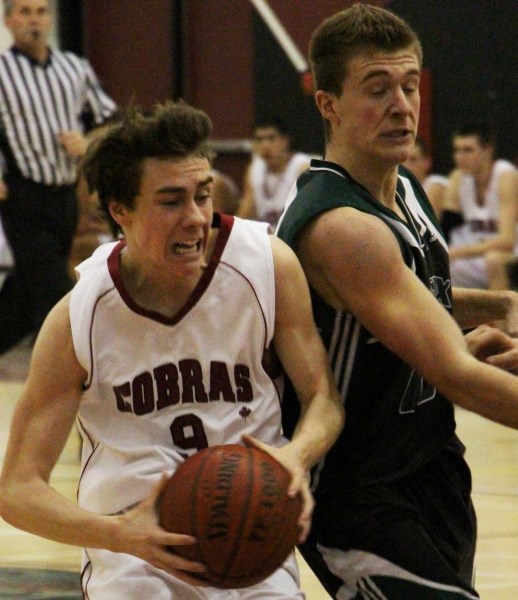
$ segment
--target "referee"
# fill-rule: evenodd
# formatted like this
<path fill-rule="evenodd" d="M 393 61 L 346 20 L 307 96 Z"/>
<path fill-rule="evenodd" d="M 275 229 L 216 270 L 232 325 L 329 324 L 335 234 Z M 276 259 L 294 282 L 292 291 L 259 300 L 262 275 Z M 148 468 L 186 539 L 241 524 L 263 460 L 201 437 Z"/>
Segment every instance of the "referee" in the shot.
<path fill-rule="evenodd" d="M 51 21 L 49 0 L 4 0 L 4 20 L 13 37 L 14 46 L 0 55 L 0 147 L 5 163 L 4 179 L 0 183 L 0 215 L 6 235 L 14 255 L 14 268 L 0 291 L 0 354 L 6 352 L 28 334 L 37 332 L 51 308 L 73 286 L 66 266 L 77 223 L 77 201 L 75 191 L 77 161 L 86 152 L 87 142 L 83 132 L 107 121 L 116 111 L 116 104 L 102 89 L 89 63 L 76 55 L 48 47 L 47 42 Z"/>

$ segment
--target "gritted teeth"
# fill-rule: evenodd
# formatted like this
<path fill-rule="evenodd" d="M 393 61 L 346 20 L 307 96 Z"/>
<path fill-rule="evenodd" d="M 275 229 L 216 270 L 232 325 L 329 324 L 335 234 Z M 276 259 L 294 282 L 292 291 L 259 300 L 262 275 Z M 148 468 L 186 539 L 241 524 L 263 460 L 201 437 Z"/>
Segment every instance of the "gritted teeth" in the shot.
<path fill-rule="evenodd" d="M 176 254 L 184 254 L 192 252 L 198 252 L 201 246 L 201 241 L 197 240 L 199 241 L 193 242 L 179 242 L 174 245 L 173 249 Z"/>

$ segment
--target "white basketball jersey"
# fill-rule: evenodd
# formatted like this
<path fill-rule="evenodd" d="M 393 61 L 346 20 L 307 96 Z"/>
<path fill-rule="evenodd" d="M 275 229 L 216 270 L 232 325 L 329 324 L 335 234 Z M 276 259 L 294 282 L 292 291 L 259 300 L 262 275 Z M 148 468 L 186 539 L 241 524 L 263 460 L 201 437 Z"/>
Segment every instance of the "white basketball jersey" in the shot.
<path fill-rule="evenodd" d="M 72 292 L 70 310 L 74 346 L 79 362 L 88 373 L 77 421 L 83 438 L 83 470 L 79 490 L 79 502 L 82 507 L 102 514 L 114 514 L 143 499 L 163 471 L 171 472 L 189 455 L 204 447 L 226 443 L 242 443 L 242 434 L 248 433 L 272 445 L 282 445 L 279 391 L 262 365 L 263 353 L 272 341 L 275 316 L 275 287 L 272 251 L 265 224 L 216 214 L 219 231 L 212 257 L 207 268 L 184 308 L 172 319 L 136 306 L 125 289 L 118 266 L 124 241 L 104 245 L 78 267 L 80 279 Z"/>
<path fill-rule="evenodd" d="M 498 187 L 501 175 L 506 172 L 516 170 L 515 166 L 507 160 L 499 159 L 494 162 L 485 195 L 483 205 L 478 204 L 474 177 L 470 175 L 465 175 L 460 179 L 459 192 L 460 205 L 464 220 L 464 224 L 452 231 L 451 238 L 451 244 L 455 246 L 479 242 L 495 236 L 498 229 L 500 206 Z"/>
<path fill-rule="evenodd" d="M 310 157 L 303 153 L 294 153 L 282 173 L 274 173 L 268 170 L 266 162 L 258 156 L 253 157 L 250 173 L 250 181 L 252 186 L 255 204 L 256 216 L 257 220 L 268 222 L 274 229 L 283 210 L 288 194 L 304 166 L 309 167 Z"/>

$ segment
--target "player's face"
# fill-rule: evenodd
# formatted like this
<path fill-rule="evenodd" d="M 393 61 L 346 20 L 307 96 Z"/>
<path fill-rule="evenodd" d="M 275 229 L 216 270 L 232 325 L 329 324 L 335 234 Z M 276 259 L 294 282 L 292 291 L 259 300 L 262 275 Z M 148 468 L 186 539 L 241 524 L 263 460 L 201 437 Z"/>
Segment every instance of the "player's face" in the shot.
<path fill-rule="evenodd" d="M 22 49 L 30 49 L 44 45 L 50 29 L 51 23 L 48 0 L 14 0 L 12 8 L 10 12 L 5 18 L 5 24 L 12 34 L 16 45 Z"/>
<path fill-rule="evenodd" d="M 149 158 L 144 161 L 140 192 L 136 198 L 134 208 L 130 210 L 115 203 L 111 205 L 112 214 L 116 221 L 122 226 L 127 243 L 127 251 L 132 263 L 140 266 L 145 271 L 153 271 L 159 276 L 171 275 L 180 277 L 199 273 L 203 264 L 213 215 L 211 194 L 212 190 L 212 179 L 211 170 L 208 160 L 197 157 L 190 157 L 178 161 Z"/>
<path fill-rule="evenodd" d="M 351 59 L 348 63 L 341 96 L 335 99 L 335 116 L 332 122 L 332 139 L 342 146 L 345 154 L 353 154 L 357 160 L 366 161 L 374 168 L 379 164 L 385 167 L 398 165 L 407 159 L 413 147 L 417 130 L 420 101 L 419 87 L 420 75 L 420 66 L 415 52 L 411 48 L 391 53 L 378 52 L 361 54 Z"/>
<path fill-rule="evenodd" d="M 483 166 L 488 157 L 489 152 L 487 147 L 482 146 L 479 139 L 476 135 L 470 135 L 466 136 L 455 136 L 453 142 L 453 153 L 455 165 L 461 170 L 469 174 L 476 174 L 479 169 Z"/>
<path fill-rule="evenodd" d="M 253 146 L 254 153 L 261 157 L 271 168 L 275 168 L 278 162 L 284 159 L 285 155 L 289 150 L 289 138 L 281 133 L 274 127 L 259 127 L 254 131 Z"/>

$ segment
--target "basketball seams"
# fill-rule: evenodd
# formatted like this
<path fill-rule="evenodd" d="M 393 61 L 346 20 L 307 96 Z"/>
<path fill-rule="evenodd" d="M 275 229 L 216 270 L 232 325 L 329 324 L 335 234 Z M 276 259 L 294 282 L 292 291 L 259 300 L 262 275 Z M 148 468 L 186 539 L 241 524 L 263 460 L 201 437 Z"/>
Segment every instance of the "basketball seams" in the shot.
<path fill-rule="evenodd" d="M 240 537 L 244 530 L 245 521 L 248 515 L 253 491 L 254 491 L 254 469 L 255 463 L 253 453 L 250 448 L 246 448 L 246 461 L 248 485 L 246 487 L 246 497 L 242 507 L 239 525 L 236 531 L 236 534 L 232 542 L 232 549 L 229 555 L 229 559 L 221 577 L 230 578 L 234 578 L 229 573 L 239 552 L 241 539 Z"/>
<path fill-rule="evenodd" d="M 191 527 L 192 535 L 197 538 L 201 556 L 202 562 L 206 563 L 204 548 L 199 539 L 199 529 L 196 525 L 197 520 L 201 529 L 205 523 L 203 519 L 199 519 L 197 510 L 200 508 L 196 500 L 197 491 L 200 480 L 203 477 L 205 466 L 211 458 L 209 454 L 206 454 L 200 462 L 194 480 L 194 485 L 192 485 L 190 492 L 190 505 L 194 508 L 191 511 Z"/>
<path fill-rule="evenodd" d="M 229 444 L 201 450 L 185 461 L 170 478 L 176 480 L 166 488 L 160 508 L 160 521 L 166 530 L 190 534 L 197 538 L 199 544 L 170 548 L 180 556 L 206 563 L 207 571 L 202 577 L 210 584 L 221 589 L 237 589 L 252 586 L 268 577 L 281 565 L 296 544 L 298 516 L 301 502 L 300 495 L 296 500 L 288 497 L 289 473 L 268 454 L 254 448 Z"/>

